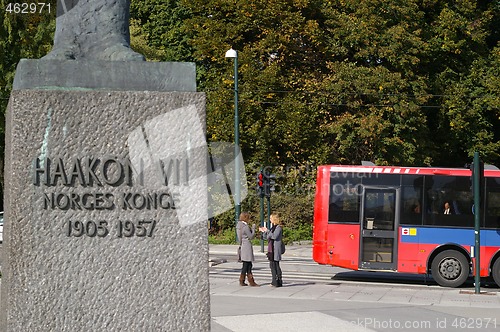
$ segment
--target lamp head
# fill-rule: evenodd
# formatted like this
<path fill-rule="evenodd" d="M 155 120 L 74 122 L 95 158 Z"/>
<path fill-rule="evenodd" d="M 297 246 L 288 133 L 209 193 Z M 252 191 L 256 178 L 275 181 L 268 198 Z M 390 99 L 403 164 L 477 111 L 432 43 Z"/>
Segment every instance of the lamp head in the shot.
<path fill-rule="evenodd" d="M 237 58 L 237 51 L 231 48 L 231 49 L 228 50 L 225 55 L 226 58 Z"/>

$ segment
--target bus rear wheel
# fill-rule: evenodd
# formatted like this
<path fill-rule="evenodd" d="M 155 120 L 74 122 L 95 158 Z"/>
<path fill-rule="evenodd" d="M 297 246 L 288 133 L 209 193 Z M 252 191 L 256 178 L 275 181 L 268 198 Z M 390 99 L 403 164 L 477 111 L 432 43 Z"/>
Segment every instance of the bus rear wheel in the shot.
<path fill-rule="evenodd" d="M 467 280 L 469 273 L 469 264 L 467 258 L 459 252 L 454 250 L 445 250 L 437 255 L 432 262 L 431 270 L 434 280 L 440 285 L 446 287 L 459 287 Z"/>
<path fill-rule="evenodd" d="M 500 287 L 500 258 L 497 258 L 493 266 L 492 271 L 492 275 L 494 280 L 496 284 Z"/>

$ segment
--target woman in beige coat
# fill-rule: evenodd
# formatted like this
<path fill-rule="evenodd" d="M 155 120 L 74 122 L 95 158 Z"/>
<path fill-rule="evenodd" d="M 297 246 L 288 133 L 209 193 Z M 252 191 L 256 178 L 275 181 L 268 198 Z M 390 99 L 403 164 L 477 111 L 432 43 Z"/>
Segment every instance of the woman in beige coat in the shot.
<path fill-rule="evenodd" d="M 248 279 L 250 286 L 259 286 L 255 283 L 252 272 L 252 268 L 254 259 L 254 255 L 252 243 L 250 242 L 255 236 L 255 224 L 252 225 L 251 229 L 249 225 L 250 221 L 250 215 L 247 211 L 240 214 L 239 221 L 237 225 L 237 235 L 240 242 L 241 250 L 241 260 L 243 264 L 239 280 L 241 286 L 248 286 L 245 282 L 245 277 L 248 277 Z"/>

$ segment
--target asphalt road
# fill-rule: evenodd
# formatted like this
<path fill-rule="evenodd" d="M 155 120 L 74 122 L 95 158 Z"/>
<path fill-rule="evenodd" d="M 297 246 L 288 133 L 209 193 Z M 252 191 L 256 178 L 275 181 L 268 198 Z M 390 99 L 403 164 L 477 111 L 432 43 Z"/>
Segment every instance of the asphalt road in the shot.
<path fill-rule="evenodd" d="M 265 256 L 257 252 L 254 264 L 254 277 L 261 287 L 241 287 L 238 282 L 239 270 L 242 264 L 235 261 L 235 248 L 211 246 L 210 288 L 211 296 L 212 331 L 219 332 L 238 331 L 311 331 L 315 332 L 328 331 L 361 331 L 500 331 L 500 289 L 495 285 L 483 284 L 482 294 L 475 294 L 472 281 L 458 289 L 444 288 L 436 284 L 432 279 L 421 276 L 353 271 L 319 265 L 312 261 L 308 253 L 302 249 L 294 255 L 293 250 L 281 263 L 283 273 L 284 287 L 280 288 L 269 287 L 270 273 Z"/>
<path fill-rule="evenodd" d="M 284 279 L 295 282 L 302 281 L 318 283 L 326 283 L 339 282 L 366 285 L 364 284 L 383 285 L 397 287 L 410 287 L 423 286 L 427 289 L 444 289 L 433 280 L 431 276 L 421 275 L 384 272 L 354 271 L 330 266 L 323 266 L 318 264 L 309 258 L 299 257 L 285 257 L 280 264 L 283 271 Z M 213 260 L 209 275 L 219 277 L 238 278 L 242 264 L 235 261 L 235 255 L 219 253 Z M 257 254 L 254 264 L 254 275 L 256 279 L 261 278 L 266 282 L 271 277 L 269 269 L 268 263 L 265 257 Z M 500 292 L 500 287 L 497 286 L 492 279 L 482 279 L 481 291 L 494 292 Z M 475 291 L 474 278 L 469 278 L 467 282 L 459 290 Z"/>

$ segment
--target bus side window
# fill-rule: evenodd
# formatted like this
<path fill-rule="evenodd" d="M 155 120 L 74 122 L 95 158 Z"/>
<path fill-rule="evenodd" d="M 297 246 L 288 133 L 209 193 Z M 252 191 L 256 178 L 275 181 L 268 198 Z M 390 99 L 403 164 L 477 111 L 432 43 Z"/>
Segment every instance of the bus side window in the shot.
<path fill-rule="evenodd" d="M 470 177 L 460 176 L 427 176 L 425 182 L 426 204 L 425 225 L 468 227 L 474 227 L 474 220 L 471 209 L 473 202 L 473 198 L 470 189 Z"/>
<path fill-rule="evenodd" d="M 488 228 L 500 228 L 500 191 L 495 192 L 488 190 L 487 197 L 486 215 L 485 222 L 486 222 L 485 227 Z"/>
<path fill-rule="evenodd" d="M 415 185 L 413 186 L 404 186 L 402 192 L 402 200 L 401 219 L 400 223 L 404 224 L 415 225 L 422 225 L 422 186 Z"/>
<path fill-rule="evenodd" d="M 329 214 L 328 222 L 348 222 L 359 223 L 359 202 L 354 203 L 346 206 L 333 203 L 329 205 Z"/>
<path fill-rule="evenodd" d="M 360 196 L 357 191 L 360 183 L 359 179 L 351 176 L 342 177 L 341 175 L 331 176 L 330 187 L 329 209 L 328 214 L 328 222 L 346 222 L 359 223 L 359 216 Z"/>

